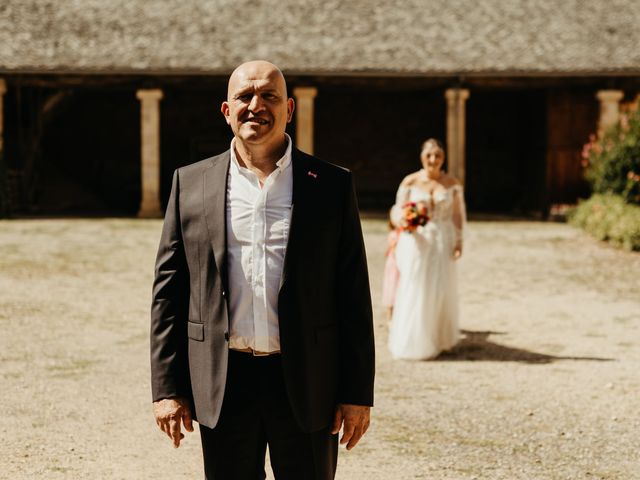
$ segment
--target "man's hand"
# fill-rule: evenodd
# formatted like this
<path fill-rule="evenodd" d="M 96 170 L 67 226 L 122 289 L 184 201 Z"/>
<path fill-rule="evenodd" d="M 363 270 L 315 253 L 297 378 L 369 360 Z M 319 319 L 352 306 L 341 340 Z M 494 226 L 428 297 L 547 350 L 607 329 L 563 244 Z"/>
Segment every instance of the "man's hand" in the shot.
<path fill-rule="evenodd" d="M 178 448 L 181 440 L 185 437 L 181 432 L 181 422 L 183 422 L 186 430 L 193 433 L 192 417 L 188 401 L 181 398 L 171 398 L 169 399 L 163 399 L 153 403 L 153 410 L 156 421 L 161 430 L 167 434 L 172 440 L 175 448 Z"/>
<path fill-rule="evenodd" d="M 346 404 L 338 404 L 335 414 L 332 430 L 332 434 L 338 434 L 343 423 L 344 423 L 343 434 L 339 444 L 347 444 L 346 448 L 349 450 L 355 446 L 368 429 L 370 422 L 370 407 L 366 406 Z"/>

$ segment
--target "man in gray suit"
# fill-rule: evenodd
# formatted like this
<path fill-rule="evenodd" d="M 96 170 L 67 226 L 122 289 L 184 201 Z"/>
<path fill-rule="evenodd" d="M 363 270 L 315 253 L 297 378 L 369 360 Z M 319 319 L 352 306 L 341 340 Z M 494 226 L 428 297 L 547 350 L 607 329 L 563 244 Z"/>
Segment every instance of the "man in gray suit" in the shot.
<path fill-rule="evenodd" d="M 340 442 L 352 449 L 367 430 L 373 398 L 374 362 L 373 323 L 365 252 L 351 172 L 298 151 L 284 130 L 293 115 L 294 101 L 287 96 L 285 79 L 279 69 L 266 61 L 254 61 L 239 66 L 230 77 L 227 98 L 221 110 L 234 134 L 229 151 L 175 171 L 156 262 L 151 319 L 151 366 L 154 412 L 157 424 L 178 447 L 183 436 L 180 425 L 192 432 L 192 419 L 200 424 L 206 479 L 265 479 L 264 464 L 267 444 L 276 479 L 334 479 L 340 428 L 344 429 Z"/>

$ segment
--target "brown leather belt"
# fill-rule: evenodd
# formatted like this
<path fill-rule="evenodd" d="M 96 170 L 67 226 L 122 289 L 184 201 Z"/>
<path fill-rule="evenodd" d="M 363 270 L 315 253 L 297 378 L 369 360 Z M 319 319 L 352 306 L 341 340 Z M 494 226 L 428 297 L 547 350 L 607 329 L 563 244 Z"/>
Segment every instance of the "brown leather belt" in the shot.
<path fill-rule="evenodd" d="M 246 348 L 242 349 L 239 349 L 235 348 L 229 349 L 236 352 L 249 353 L 255 356 L 261 357 L 275 355 L 280 355 L 281 351 L 267 352 L 260 352 L 253 349 L 249 347 Z"/>

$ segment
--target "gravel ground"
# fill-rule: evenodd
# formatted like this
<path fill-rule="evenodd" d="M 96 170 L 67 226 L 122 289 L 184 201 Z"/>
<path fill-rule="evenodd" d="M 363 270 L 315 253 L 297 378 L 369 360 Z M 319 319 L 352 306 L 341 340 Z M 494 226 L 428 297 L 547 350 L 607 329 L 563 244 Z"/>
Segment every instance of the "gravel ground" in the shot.
<path fill-rule="evenodd" d="M 386 349 L 387 323 L 379 303 L 386 222 L 369 218 L 364 222 L 374 297 L 378 353 L 376 399 L 371 430 L 354 451 L 341 451 L 337 479 L 640 479 L 639 433 L 640 348 L 640 255 L 614 250 L 563 224 L 523 222 L 471 222 L 467 250 L 460 264 L 463 340 L 452 352 L 430 362 L 392 361 Z M 163 479 L 202 478 L 198 435 L 189 435 L 181 448 L 175 451 L 152 420 L 148 368 L 148 312 L 154 259 L 161 223 L 153 220 L 105 219 L 97 220 L 25 220 L 0 222 L 0 377 L 2 386 L 0 435 L 4 439 L 0 454 L 0 479 Z"/>

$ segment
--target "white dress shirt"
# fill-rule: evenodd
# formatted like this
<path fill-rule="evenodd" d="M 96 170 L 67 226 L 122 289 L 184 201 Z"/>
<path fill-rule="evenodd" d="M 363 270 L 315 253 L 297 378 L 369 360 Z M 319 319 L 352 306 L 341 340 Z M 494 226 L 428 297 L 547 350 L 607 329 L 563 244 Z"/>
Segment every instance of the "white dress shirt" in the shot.
<path fill-rule="evenodd" d="M 262 186 L 256 174 L 239 164 L 235 152 L 235 139 L 231 141 L 229 175 L 227 185 L 226 214 L 230 325 L 229 348 L 239 350 L 251 350 L 256 354 L 266 354 L 280 352 L 278 313 L 278 296 L 287 245 L 291 213 L 293 182 L 291 159 L 292 141 L 286 133 L 287 151 L 276 164 L 277 168 L 269 175 Z"/>

